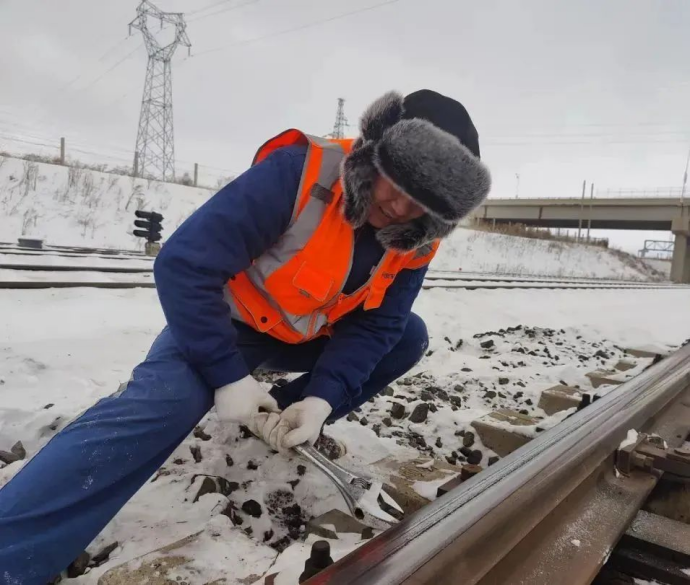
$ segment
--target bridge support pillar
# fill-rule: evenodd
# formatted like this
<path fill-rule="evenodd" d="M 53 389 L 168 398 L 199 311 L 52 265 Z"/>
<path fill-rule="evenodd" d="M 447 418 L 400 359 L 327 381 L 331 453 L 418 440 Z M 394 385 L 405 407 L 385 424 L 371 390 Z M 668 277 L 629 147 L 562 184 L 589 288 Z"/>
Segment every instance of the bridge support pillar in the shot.
<path fill-rule="evenodd" d="M 674 250 L 673 254 L 671 270 L 671 280 L 676 283 L 690 283 L 690 219 L 685 215 L 673 219 L 672 226 L 672 231 L 675 236 Z"/>

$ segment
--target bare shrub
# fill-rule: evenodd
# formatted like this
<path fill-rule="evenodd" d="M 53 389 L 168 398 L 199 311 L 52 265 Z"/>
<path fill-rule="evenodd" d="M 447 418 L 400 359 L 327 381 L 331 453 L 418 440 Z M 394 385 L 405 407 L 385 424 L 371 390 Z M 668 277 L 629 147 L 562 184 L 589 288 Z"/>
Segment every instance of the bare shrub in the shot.
<path fill-rule="evenodd" d="M 215 188 L 219 190 L 234 180 L 236 178 L 233 176 L 227 176 L 223 177 L 219 177 L 216 182 Z"/>
<path fill-rule="evenodd" d="M 36 227 L 38 218 L 39 216 L 37 211 L 32 207 L 25 211 L 23 216 L 22 223 L 21 234 L 22 236 L 26 235 L 31 229 Z"/>
<path fill-rule="evenodd" d="M 129 197 L 125 206 L 125 210 L 128 212 L 133 201 L 137 203 L 135 209 L 141 209 L 143 205 L 144 195 L 144 189 L 142 185 L 135 185 Z"/>
<path fill-rule="evenodd" d="M 589 241 L 582 239 L 578 242 L 577 237 L 566 234 L 555 233 L 546 228 L 540 228 L 518 223 L 501 223 L 494 225 L 492 222 L 479 219 L 473 222 L 471 226 L 474 229 L 492 233 L 526 238 L 584 244 L 607 248 L 609 243 L 607 238 L 590 238 Z"/>

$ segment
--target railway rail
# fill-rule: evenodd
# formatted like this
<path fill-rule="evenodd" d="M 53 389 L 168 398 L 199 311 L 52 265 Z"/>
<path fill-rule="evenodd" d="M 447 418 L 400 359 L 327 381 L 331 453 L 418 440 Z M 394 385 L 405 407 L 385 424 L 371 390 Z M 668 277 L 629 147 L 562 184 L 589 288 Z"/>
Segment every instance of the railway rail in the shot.
<path fill-rule="evenodd" d="M 576 412 L 498 462 L 448 492 L 407 519 L 368 542 L 308 581 L 308 585 L 456 585 L 528 585 L 585 585 L 602 578 L 600 572 L 610 555 L 617 569 L 647 578 L 659 578 L 662 583 L 690 584 L 690 529 L 690 525 L 639 510 L 669 469 L 690 478 L 690 449 L 682 447 L 690 432 L 690 344 Z M 631 429 L 661 438 L 653 441 L 656 447 L 633 440 L 624 448 L 620 445 Z M 641 541 L 645 546 L 630 548 L 629 539 Z M 615 548 L 624 533 L 626 546 Z"/>
<path fill-rule="evenodd" d="M 0 267 L 0 288 L 15 289 L 70 288 L 78 287 L 99 288 L 152 288 L 156 285 L 150 280 L 121 280 L 115 281 L 93 278 L 94 275 L 122 274 L 152 277 L 153 267 L 139 266 L 96 266 L 52 264 L 17 263 L 1 262 Z M 532 278 L 525 277 L 513 278 L 494 275 L 455 275 L 446 273 L 428 272 L 423 284 L 424 289 L 438 288 L 474 290 L 481 289 L 671 289 L 688 288 L 687 285 L 676 285 L 669 283 L 653 283 L 647 282 L 548 278 L 544 277 Z M 67 281 L 59 275 L 63 273 L 76 273 L 73 280 Z"/>

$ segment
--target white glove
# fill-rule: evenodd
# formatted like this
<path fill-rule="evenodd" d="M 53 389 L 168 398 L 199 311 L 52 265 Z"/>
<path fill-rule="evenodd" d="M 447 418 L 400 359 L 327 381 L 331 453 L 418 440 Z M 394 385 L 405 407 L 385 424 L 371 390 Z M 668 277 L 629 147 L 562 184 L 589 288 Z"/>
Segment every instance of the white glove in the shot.
<path fill-rule="evenodd" d="M 279 415 L 275 413 L 259 415 L 257 422 L 259 434 L 273 449 L 283 452 L 306 442 L 313 444 L 319 437 L 322 427 L 332 410 L 328 402 L 318 397 L 307 397 L 302 400 L 293 404 L 287 408 Z"/>
<path fill-rule="evenodd" d="M 242 379 L 219 388 L 215 392 L 215 406 L 219 420 L 226 422 L 236 422 L 246 425 L 252 433 L 259 435 L 257 424 L 257 417 L 261 408 L 274 413 L 280 412 L 276 400 L 250 375 Z"/>

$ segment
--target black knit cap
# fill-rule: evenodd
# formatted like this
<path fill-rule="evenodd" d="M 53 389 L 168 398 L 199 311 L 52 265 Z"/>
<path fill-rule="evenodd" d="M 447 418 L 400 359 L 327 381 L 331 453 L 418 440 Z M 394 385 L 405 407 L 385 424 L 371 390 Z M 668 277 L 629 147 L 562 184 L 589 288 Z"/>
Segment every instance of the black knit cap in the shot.
<path fill-rule="evenodd" d="M 460 102 L 429 89 L 423 89 L 405 96 L 403 103 L 403 119 L 409 119 L 418 118 L 427 120 L 439 128 L 454 136 L 478 158 L 480 158 L 480 153 L 478 133 L 467 110 Z"/>

